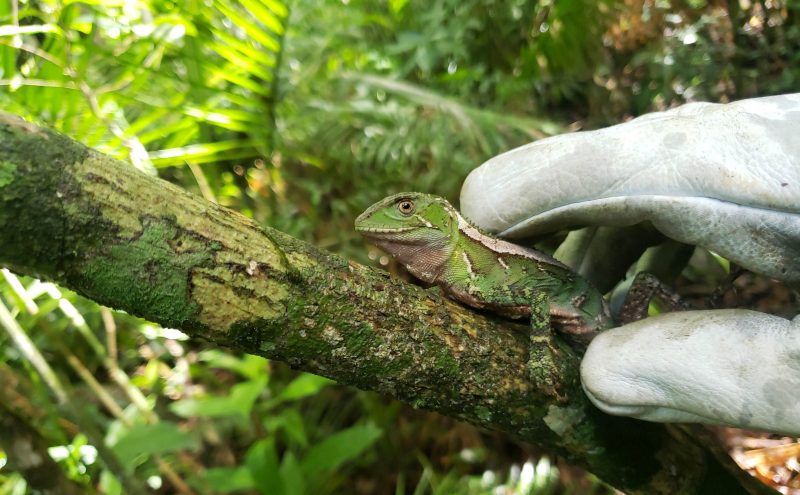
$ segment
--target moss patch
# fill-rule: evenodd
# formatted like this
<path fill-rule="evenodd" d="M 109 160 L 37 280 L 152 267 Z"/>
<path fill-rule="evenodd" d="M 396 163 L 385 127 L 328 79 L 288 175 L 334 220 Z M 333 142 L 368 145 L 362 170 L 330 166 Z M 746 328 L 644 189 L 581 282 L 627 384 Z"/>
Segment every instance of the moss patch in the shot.
<path fill-rule="evenodd" d="M 199 309 L 191 294 L 192 270 L 197 267 L 208 266 L 213 258 L 213 250 L 210 244 L 179 229 L 171 218 L 142 218 L 143 229 L 140 235 L 128 241 L 110 247 L 107 252 L 89 260 L 85 269 L 86 282 L 98 299 L 108 301 L 135 314 L 155 319 L 167 326 L 180 326 L 195 317 Z M 130 274 L 120 278 L 120 273 Z"/>
<path fill-rule="evenodd" d="M 63 208 L 62 187 L 69 181 L 68 172 L 74 164 L 84 160 L 89 152 L 88 148 L 52 131 L 37 128 L 17 117 L 0 112 L 0 251 L 3 255 L 6 266 L 17 267 L 26 273 L 63 282 L 59 266 L 64 256 L 63 232 L 65 224 Z M 35 269 L 22 268 L 35 265 Z"/>
<path fill-rule="evenodd" d="M 11 162 L 2 160 L 4 161 L 0 161 L 0 188 L 6 186 L 12 182 L 14 178 L 14 174 L 17 168 L 15 164 Z"/>

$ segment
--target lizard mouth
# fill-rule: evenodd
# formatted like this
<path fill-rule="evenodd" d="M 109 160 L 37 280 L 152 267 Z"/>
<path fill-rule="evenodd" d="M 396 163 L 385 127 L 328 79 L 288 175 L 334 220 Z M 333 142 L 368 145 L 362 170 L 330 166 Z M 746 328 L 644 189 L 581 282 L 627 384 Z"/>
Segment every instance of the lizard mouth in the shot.
<path fill-rule="evenodd" d="M 365 227 L 356 227 L 355 231 L 366 233 L 376 233 L 380 234 L 389 233 L 400 233 L 410 231 L 415 229 L 417 227 L 405 227 L 391 228 L 369 227 Z"/>

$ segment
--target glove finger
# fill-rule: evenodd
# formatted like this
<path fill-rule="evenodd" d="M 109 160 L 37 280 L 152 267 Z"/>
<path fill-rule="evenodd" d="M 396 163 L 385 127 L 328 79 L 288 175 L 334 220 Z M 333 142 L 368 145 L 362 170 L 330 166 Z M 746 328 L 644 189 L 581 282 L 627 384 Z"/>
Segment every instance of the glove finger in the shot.
<path fill-rule="evenodd" d="M 581 376 L 584 390 L 595 405 L 607 413 L 660 422 L 696 422 L 726 425 L 800 436 L 800 336 L 800 316 L 792 321 L 775 316 L 747 310 L 715 310 L 672 313 L 643 320 L 602 333 L 592 341 L 582 361 Z"/>

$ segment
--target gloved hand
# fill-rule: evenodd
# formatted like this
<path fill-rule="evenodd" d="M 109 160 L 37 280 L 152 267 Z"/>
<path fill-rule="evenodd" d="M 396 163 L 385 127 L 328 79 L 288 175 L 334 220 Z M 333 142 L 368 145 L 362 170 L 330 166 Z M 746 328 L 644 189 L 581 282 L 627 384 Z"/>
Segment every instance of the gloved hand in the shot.
<path fill-rule="evenodd" d="M 629 122 L 601 130 L 564 135 L 541 140 L 490 159 L 467 177 L 461 192 L 461 212 L 480 227 L 507 237 L 522 237 L 578 225 L 626 226 L 648 220 L 662 233 L 684 243 L 700 245 L 748 269 L 800 286 L 800 94 L 745 100 L 729 104 L 692 103 L 669 111 L 649 114 Z M 604 332 L 590 344 L 581 366 L 582 383 L 590 399 L 603 411 L 655 421 L 714 423 L 800 435 L 800 317 L 794 321 L 746 310 L 673 312 Z"/>

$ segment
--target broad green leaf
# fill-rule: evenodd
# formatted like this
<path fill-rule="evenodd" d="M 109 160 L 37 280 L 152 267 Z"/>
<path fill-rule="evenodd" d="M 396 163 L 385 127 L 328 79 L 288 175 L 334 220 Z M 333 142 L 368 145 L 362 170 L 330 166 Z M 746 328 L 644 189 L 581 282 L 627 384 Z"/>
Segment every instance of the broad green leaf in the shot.
<path fill-rule="evenodd" d="M 123 495 L 123 490 L 121 484 L 111 471 L 103 469 L 100 475 L 99 487 L 100 493 L 107 495 Z"/>
<path fill-rule="evenodd" d="M 281 495 L 285 493 L 283 480 L 279 471 L 279 463 L 274 438 L 267 438 L 258 441 L 250 447 L 246 455 L 246 465 L 250 472 L 256 486 L 263 495 Z"/>
<path fill-rule="evenodd" d="M 233 468 L 229 467 L 207 469 L 203 475 L 192 480 L 192 484 L 197 486 L 206 490 L 210 489 L 215 493 L 227 493 L 242 490 L 251 490 L 255 488 L 255 484 L 250 470 L 245 466 L 238 466 Z"/>
<path fill-rule="evenodd" d="M 240 357 L 235 356 L 229 353 L 216 349 L 209 349 L 199 353 L 198 360 L 208 363 L 209 367 L 227 369 L 238 373 L 245 377 L 253 379 L 261 376 L 266 377 L 268 372 L 267 365 L 268 361 L 262 357 L 250 354 L 245 354 Z"/>
<path fill-rule="evenodd" d="M 287 452 L 284 456 L 280 468 L 280 474 L 284 484 L 284 491 L 285 495 L 304 495 L 306 492 L 306 487 L 305 476 L 296 458 L 291 452 Z"/>
<path fill-rule="evenodd" d="M 298 411 L 292 408 L 287 408 L 278 415 L 268 416 L 264 421 L 264 427 L 269 433 L 274 434 L 281 429 L 284 430 L 289 439 L 303 447 L 308 447 L 308 441 L 305 430 L 303 419 Z"/>
<path fill-rule="evenodd" d="M 277 402 L 282 402 L 300 399 L 315 394 L 324 387 L 334 382 L 331 380 L 317 375 L 305 373 L 300 376 L 288 384 L 278 395 L 274 400 Z"/>
<path fill-rule="evenodd" d="M 206 417 L 241 416 L 245 417 L 249 415 L 256 400 L 267 385 L 267 376 L 262 376 L 252 380 L 237 384 L 232 387 L 229 394 L 222 396 L 211 396 L 194 399 L 186 399 L 175 402 L 169 408 L 176 414 L 183 417 L 199 416 Z"/>
<path fill-rule="evenodd" d="M 142 455 L 149 456 L 155 454 L 160 454 L 185 449 L 194 449 L 197 445 L 195 438 L 191 435 L 179 429 L 176 423 L 165 421 L 153 424 L 138 424 L 122 435 L 112 449 L 125 464 L 132 465 L 137 457 Z"/>
<path fill-rule="evenodd" d="M 334 470 L 345 462 L 358 456 L 376 441 L 382 434 L 381 428 L 371 425 L 355 426 L 332 435 L 310 449 L 302 459 L 301 466 L 304 473 L 311 475 L 324 471 Z"/>
<path fill-rule="evenodd" d="M 400 12 L 405 6 L 407 4 L 408 0 L 389 0 L 389 5 L 392 12 L 396 14 Z"/>

